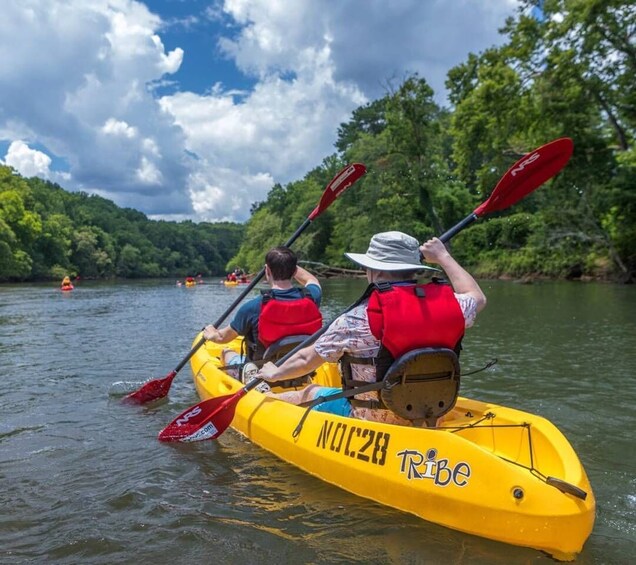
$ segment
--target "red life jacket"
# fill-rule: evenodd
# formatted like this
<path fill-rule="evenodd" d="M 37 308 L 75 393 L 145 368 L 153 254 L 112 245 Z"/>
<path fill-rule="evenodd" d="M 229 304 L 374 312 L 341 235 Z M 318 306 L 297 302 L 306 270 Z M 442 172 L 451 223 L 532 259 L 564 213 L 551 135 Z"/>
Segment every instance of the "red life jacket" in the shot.
<path fill-rule="evenodd" d="M 370 294 L 367 309 L 367 315 L 372 335 L 382 343 L 376 358 L 358 357 L 346 353 L 341 357 L 340 362 L 343 390 L 349 390 L 370 385 L 367 381 L 354 379 L 352 365 L 374 365 L 376 382 L 382 381 L 388 369 L 397 358 L 414 349 L 430 347 L 442 347 L 452 349 L 458 352 L 464 332 L 465 322 L 463 314 L 451 286 L 436 281 L 426 284 L 405 283 L 394 284 L 387 282 L 377 283 L 369 287 Z M 358 407 L 387 409 L 382 399 L 359 399 L 354 396 L 350 399 L 352 406 Z"/>
<path fill-rule="evenodd" d="M 410 350 L 426 347 L 441 347 L 455 349 L 464 334 L 465 322 L 463 314 L 450 285 L 434 283 L 417 285 L 390 285 L 373 291 L 369 299 L 367 311 L 371 332 L 391 354 L 395 359 Z"/>
<path fill-rule="evenodd" d="M 299 289 L 303 296 L 298 299 L 286 299 L 278 298 L 270 292 L 264 292 L 259 317 L 256 344 L 250 344 L 252 351 L 250 358 L 260 359 L 268 346 L 284 337 L 296 335 L 310 335 L 322 328 L 322 314 L 306 288 Z"/>

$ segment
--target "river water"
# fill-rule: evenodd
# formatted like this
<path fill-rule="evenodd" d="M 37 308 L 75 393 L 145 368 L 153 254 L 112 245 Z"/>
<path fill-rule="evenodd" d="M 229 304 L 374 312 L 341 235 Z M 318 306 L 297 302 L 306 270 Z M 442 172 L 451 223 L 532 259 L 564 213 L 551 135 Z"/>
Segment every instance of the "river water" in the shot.
<path fill-rule="evenodd" d="M 446 529 L 349 494 L 309 476 L 259 449 L 230 429 L 216 441 L 174 445 L 157 442 L 157 433 L 184 409 L 198 401 L 187 365 L 174 381 L 168 401 L 152 407 L 130 407 L 108 393 L 114 381 L 138 381 L 165 376 L 185 356 L 198 329 L 218 318 L 241 290 L 210 283 L 191 288 L 175 287 L 174 280 L 106 283 L 81 282 L 72 293 L 63 293 L 51 285 L 0 285 L 0 503 L 0 563 L 269 563 L 433 563 L 476 564 L 549 563 L 553 561 L 538 551 L 498 543 Z M 595 528 L 577 562 L 588 564 L 630 563 L 636 558 L 636 378 L 636 287 L 569 283 L 519 284 L 487 281 L 482 284 L 490 303 L 464 341 L 463 372 L 478 368 L 495 356 L 500 362 L 493 368 L 462 379 L 462 395 L 519 408 L 548 418 L 564 432 L 584 464 L 598 501 Z M 363 288 L 363 281 L 324 281 L 324 312 L 328 320 L 352 302 Z"/>

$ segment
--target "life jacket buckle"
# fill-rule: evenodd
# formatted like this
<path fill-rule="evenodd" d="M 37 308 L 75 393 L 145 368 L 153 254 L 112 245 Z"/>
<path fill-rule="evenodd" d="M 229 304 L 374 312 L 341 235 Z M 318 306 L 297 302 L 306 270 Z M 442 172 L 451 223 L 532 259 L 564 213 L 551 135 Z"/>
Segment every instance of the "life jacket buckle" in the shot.
<path fill-rule="evenodd" d="M 392 285 L 390 282 L 386 281 L 382 281 L 382 282 L 375 283 L 375 285 L 376 289 L 380 292 L 384 292 L 388 291 L 392 289 Z"/>

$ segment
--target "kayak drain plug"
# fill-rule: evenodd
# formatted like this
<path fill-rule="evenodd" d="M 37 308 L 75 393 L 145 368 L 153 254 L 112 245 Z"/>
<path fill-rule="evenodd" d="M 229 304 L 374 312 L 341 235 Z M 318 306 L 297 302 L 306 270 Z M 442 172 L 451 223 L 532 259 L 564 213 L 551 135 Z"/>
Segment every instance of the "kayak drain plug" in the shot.
<path fill-rule="evenodd" d="M 522 489 L 518 487 L 517 487 L 513 489 L 513 497 L 518 500 L 520 500 L 524 497 L 524 493 Z"/>

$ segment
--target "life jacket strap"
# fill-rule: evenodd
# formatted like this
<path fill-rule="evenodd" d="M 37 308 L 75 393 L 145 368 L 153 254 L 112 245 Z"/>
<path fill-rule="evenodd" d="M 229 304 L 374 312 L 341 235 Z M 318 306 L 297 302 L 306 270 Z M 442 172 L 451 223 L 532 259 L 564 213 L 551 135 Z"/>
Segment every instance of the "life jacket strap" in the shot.
<path fill-rule="evenodd" d="M 376 357 L 358 357 L 345 353 L 340 360 L 340 364 L 343 390 L 352 392 L 349 396 L 354 396 L 365 392 L 378 390 L 382 387 L 382 383 L 385 373 L 392 364 L 394 360 L 390 353 L 386 348 L 382 346 Z M 367 381 L 358 380 L 353 378 L 352 364 L 359 365 L 366 365 L 375 367 L 376 382 L 371 384 Z M 352 398 L 350 402 L 354 407 L 385 408 L 381 401 L 367 400 L 363 400 Z M 365 404 L 374 402 L 373 406 Z M 370 385 L 377 385 L 369 389 Z"/>
<path fill-rule="evenodd" d="M 271 300 L 276 299 L 273 295 L 272 288 L 267 290 L 261 290 L 262 302 L 262 306 Z M 294 287 L 302 294 L 301 298 L 308 298 L 314 300 L 312 295 L 310 291 L 305 287 Z"/>

